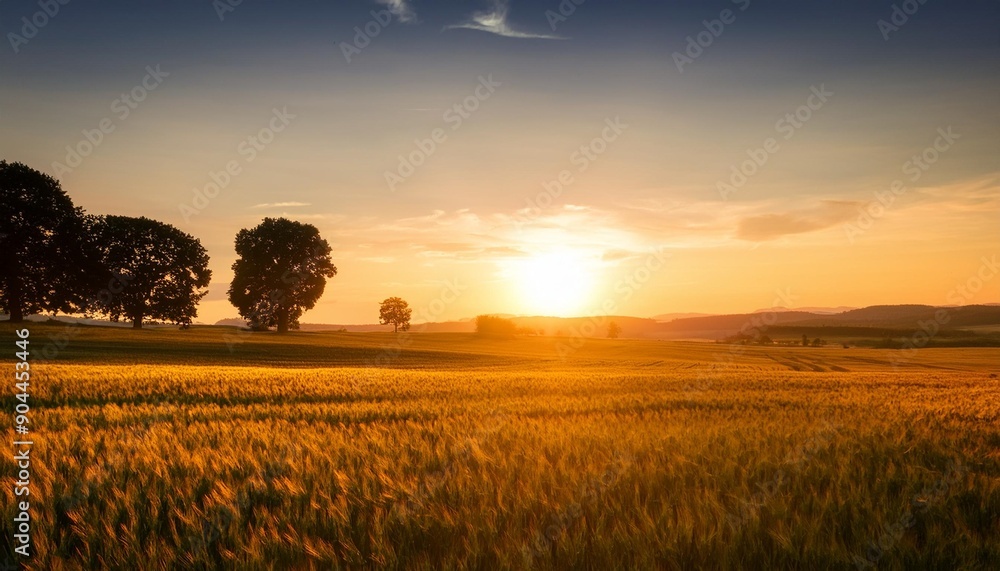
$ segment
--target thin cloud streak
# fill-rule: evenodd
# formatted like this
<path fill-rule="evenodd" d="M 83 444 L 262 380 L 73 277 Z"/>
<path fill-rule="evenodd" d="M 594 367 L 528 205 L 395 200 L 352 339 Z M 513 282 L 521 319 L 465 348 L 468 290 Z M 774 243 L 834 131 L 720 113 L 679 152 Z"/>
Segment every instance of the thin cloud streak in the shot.
<path fill-rule="evenodd" d="M 446 26 L 444 30 L 455 29 L 466 29 L 482 31 L 505 37 L 523 39 L 536 39 L 565 40 L 565 37 L 547 34 L 538 34 L 518 31 L 511 28 L 507 21 L 509 9 L 509 0 L 493 0 L 493 9 L 474 13 L 469 21 L 464 23 Z"/>
<path fill-rule="evenodd" d="M 261 203 L 250 207 L 253 209 L 280 208 L 291 207 L 302 207 L 311 206 L 311 203 L 297 202 L 280 202 L 276 203 Z"/>

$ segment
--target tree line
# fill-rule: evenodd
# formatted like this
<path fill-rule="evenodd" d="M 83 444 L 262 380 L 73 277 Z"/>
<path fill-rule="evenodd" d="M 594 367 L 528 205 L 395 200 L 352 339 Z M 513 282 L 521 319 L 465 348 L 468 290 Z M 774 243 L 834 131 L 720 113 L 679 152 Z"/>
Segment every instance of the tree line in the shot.
<path fill-rule="evenodd" d="M 43 313 L 72 313 L 106 317 L 115 322 L 129 320 L 136 329 L 147 319 L 164 320 L 187 327 L 197 315 L 197 304 L 207 294 L 211 276 L 208 254 L 198 239 L 171 225 L 144 217 L 88 214 L 75 205 L 56 179 L 21 163 L 0 161 L 0 308 L 14 323 L 21 323 L 27 315 Z M 266 218 L 257 227 L 240 230 L 235 238 L 236 260 L 228 298 L 253 330 L 275 327 L 280 333 L 296 328 L 303 313 L 313 308 L 324 292 L 327 279 L 337 275 L 330 248 L 315 226 L 281 218 Z"/>

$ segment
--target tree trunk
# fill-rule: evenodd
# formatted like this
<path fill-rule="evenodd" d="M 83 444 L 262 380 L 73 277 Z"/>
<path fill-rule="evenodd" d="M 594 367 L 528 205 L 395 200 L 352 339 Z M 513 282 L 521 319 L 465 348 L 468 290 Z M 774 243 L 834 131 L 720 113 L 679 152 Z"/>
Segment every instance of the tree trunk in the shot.
<path fill-rule="evenodd" d="M 394 333 L 397 333 L 398 331 L 398 324 L 394 322 L 393 324 L 394 326 Z"/>
<path fill-rule="evenodd" d="M 288 310 L 285 308 L 280 308 L 278 314 L 277 333 L 287 333 L 289 329 L 289 321 Z"/>
<path fill-rule="evenodd" d="M 142 317 L 141 315 L 139 316 L 134 316 L 132 320 L 132 328 L 135 329 L 141 329 L 142 327 Z"/>
<path fill-rule="evenodd" d="M 22 323 L 24 319 L 24 307 L 22 303 L 21 287 L 16 277 L 11 284 L 10 282 L 9 287 L 6 292 L 6 305 L 9 312 L 9 321 L 12 323 Z"/>

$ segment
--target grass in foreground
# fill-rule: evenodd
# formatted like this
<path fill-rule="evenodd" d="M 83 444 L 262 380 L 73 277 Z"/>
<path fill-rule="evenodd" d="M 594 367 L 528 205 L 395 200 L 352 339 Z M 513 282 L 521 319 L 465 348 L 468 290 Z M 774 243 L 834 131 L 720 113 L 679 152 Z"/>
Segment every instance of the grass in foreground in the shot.
<path fill-rule="evenodd" d="M 417 335 L 402 349 L 388 335 L 256 335 L 236 348 L 253 348 L 245 354 L 230 353 L 218 332 L 86 330 L 79 332 L 54 360 L 38 365 L 32 387 L 34 556 L 30 568 L 207 569 L 359 568 L 722 569 L 992 569 L 1000 559 L 1000 381 L 990 377 L 1000 354 L 996 349 L 926 350 L 895 371 L 883 351 L 833 349 L 740 350 L 706 344 L 592 340 L 560 360 L 552 338 L 494 342 L 453 335 Z M 0 463 L 4 543 L 12 537 L 14 462 L 7 456 Z M 176 342 L 196 347 L 185 365 L 165 345 Z M 97 364 L 108 344 L 119 347 L 110 364 Z M 319 363 L 325 366 L 274 367 L 287 358 L 290 363 Z M 33 325 L 32 336 L 42 342 L 47 330 Z"/>

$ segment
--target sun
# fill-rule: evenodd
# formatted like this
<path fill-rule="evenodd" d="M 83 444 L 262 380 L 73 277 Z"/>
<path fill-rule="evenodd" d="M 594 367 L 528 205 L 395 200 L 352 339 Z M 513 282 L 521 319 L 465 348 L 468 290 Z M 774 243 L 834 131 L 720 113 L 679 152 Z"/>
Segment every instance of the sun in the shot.
<path fill-rule="evenodd" d="M 561 250 L 541 253 L 515 263 L 511 269 L 510 276 L 515 284 L 524 310 L 533 314 L 555 316 L 569 316 L 580 315 L 594 287 L 594 273 L 585 256 L 570 250 Z"/>

